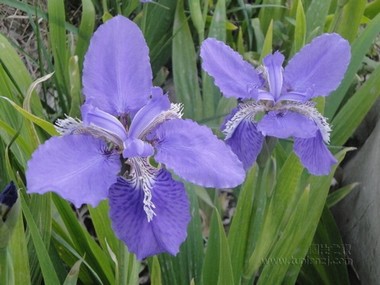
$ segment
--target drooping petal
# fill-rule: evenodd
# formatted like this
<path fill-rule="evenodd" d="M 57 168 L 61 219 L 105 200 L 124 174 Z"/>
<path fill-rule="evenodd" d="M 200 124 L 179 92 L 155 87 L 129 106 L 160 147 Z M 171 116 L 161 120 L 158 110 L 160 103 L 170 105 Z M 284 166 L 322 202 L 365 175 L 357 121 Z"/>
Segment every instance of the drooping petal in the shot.
<path fill-rule="evenodd" d="M 232 135 L 225 142 L 230 146 L 232 150 L 238 157 L 242 162 L 245 169 L 246 170 L 250 168 L 256 160 L 259 153 L 260 153 L 264 139 L 264 136 L 257 130 L 256 125 L 253 121 L 247 119 L 243 119 L 240 123 L 235 129 Z"/>
<path fill-rule="evenodd" d="M 318 131 L 315 137 L 307 139 L 296 138 L 294 145 L 294 150 L 297 155 L 300 159 L 302 163 L 308 170 L 311 174 L 316 175 L 327 175 L 330 173 L 332 165 L 338 162 L 328 149 L 324 143 L 321 135 L 319 131 Z"/>
<path fill-rule="evenodd" d="M 268 79 L 269 89 L 272 94 L 276 102 L 278 100 L 282 90 L 283 82 L 283 69 L 282 65 L 284 61 L 284 57 L 280 52 L 276 52 L 273 54 L 267 55 L 264 59 L 263 61 L 266 71 Z"/>
<path fill-rule="evenodd" d="M 28 168 L 26 174 L 28 193 L 36 193 L 43 194 L 49 191 L 55 192 L 78 207 L 85 203 L 95 206 L 102 200 L 107 197 L 109 187 L 114 183 L 121 166 L 119 155 L 107 151 L 107 145 L 101 140 L 88 135 L 67 135 L 60 137 L 54 137 L 48 140 L 36 150 L 28 163 Z"/>
<path fill-rule="evenodd" d="M 152 136 L 156 150 L 155 160 L 164 164 L 182 178 L 199 185 L 209 187 L 227 188 L 236 186 L 243 182 L 245 174 L 242 164 L 228 146 L 218 139 L 208 128 L 201 126 L 190 120 L 173 119 L 162 123 L 155 131 Z"/>
<path fill-rule="evenodd" d="M 350 47 L 349 43 L 338 34 L 323 34 L 315 39 L 299 51 L 290 61 L 286 67 L 284 73 L 284 78 L 289 89 L 301 92 L 306 92 L 310 98 L 305 98 L 305 100 L 318 96 L 326 96 L 338 87 L 345 73 L 351 57 Z"/>
<path fill-rule="evenodd" d="M 245 170 L 249 169 L 255 161 L 262 147 L 264 137 L 257 129 L 255 118 L 257 113 L 265 111 L 265 105 L 254 102 L 240 104 L 227 115 L 221 129 L 225 135 L 226 142 L 242 162 Z"/>
<path fill-rule="evenodd" d="M 218 86 L 225 97 L 248 98 L 252 98 L 256 99 L 258 90 L 263 84 L 263 83 L 256 70 L 248 62 L 244 61 L 240 54 L 239 54 L 222 42 L 212 38 L 207 38 L 202 44 L 200 54 L 202 61 L 202 67 L 209 75 L 213 77 L 217 86 Z"/>
<path fill-rule="evenodd" d="M 149 59 L 149 53 L 148 48 L 141 31 L 137 25 L 128 19 L 122 16 L 116 16 L 99 27 L 92 37 L 89 48 L 85 57 L 83 71 L 83 92 L 86 98 L 86 102 L 102 110 L 115 116 L 132 112 L 142 107 L 148 100 L 152 86 L 152 74 Z"/>
<path fill-rule="evenodd" d="M 155 214 L 149 222 L 146 213 L 144 210 L 144 191 L 139 180 L 119 178 L 115 184 L 111 186 L 109 195 L 110 209 L 110 216 L 112 221 L 112 225 L 118 237 L 127 244 L 129 251 L 135 253 L 138 259 L 142 259 L 148 256 L 160 253 L 167 252 L 173 255 L 177 254 L 180 245 L 186 239 L 187 231 L 187 226 L 190 219 L 189 203 L 187 197 L 183 184 L 172 179 L 170 173 L 161 168 L 148 183 L 151 193 L 151 201 L 155 207 L 154 210 Z"/>
<path fill-rule="evenodd" d="M 318 129 L 318 128 L 314 121 L 305 116 L 301 115 L 301 114 L 285 110 L 283 111 L 272 111 L 265 115 L 259 123 L 258 122 L 257 129 L 265 136 L 270 136 L 280 138 L 298 137 L 299 138 L 309 138 L 314 137 Z"/>

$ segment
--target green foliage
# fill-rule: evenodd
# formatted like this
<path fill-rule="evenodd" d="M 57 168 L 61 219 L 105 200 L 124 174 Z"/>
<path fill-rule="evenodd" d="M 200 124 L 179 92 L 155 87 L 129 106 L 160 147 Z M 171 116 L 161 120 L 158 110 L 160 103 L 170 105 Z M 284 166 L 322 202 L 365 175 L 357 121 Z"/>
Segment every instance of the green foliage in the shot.
<path fill-rule="evenodd" d="M 268 53 L 280 49 L 288 59 L 316 36 L 324 32 L 338 32 L 352 43 L 352 59 L 341 85 L 325 100 L 317 102 L 333 125 L 331 141 L 337 159 L 341 162 L 348 149 L 343 146 L 353 134 L 380 95 L 380 67 L 375 61 L 373 71 L 358 83 L 357 75 L 363 73 L 363 63 L 370 57 L 369 51 L 380 31 L 380 1 L 282 0 L 247 1 L 239 0 L 158 0 L 153 3 L 140 4 L 138 0 L 82 0 L 74 21 L 67 4 L 62 0 L 48 0 L 46 7 L 37 1 L 35 6 L 16 0 L 0 0 L 3 7 L 18 9 L 27 15 L 38 46 L 37 54 L 33 54 L 9 36 L 0 35 L 0 189 L 11 179 L 15 180 L 20 190 L 21 213 L 6 251 L 2 252 L 1 267 L 5 261 L 16 274 L 10 274 L 9 284 L 137 284 L 143 266 L 148 266 L 152 284 L 296 284 L 348 284 L 347 269 L 344 263 L 329 266 L 316 262 L 305 263 L 327 257 L 323 253 L 313 251 L 314 244 L 339 245 L 342 249 L 342 241 L 329 209 L 347 195 L 357 184 L 347 185 L 329 195 L 329 190 L 335 169 L 328 176 L 314 177 L 306 173 L 296 156 L 290 152 L 286 144 L 277 144 L 272 152 L 250 170 L 243 185 L 232 191 L 237 204 L 230 224 L 223 224 L 223 208 L 219 202 L 217 189 L 206 190 L 197 186 L 186 184 L 191 207 L 192 219 L 188 227 L 188 235 L 177 256 L 161 255 L 149 258 L 146 265 L 142 265 L 115 236 L 108 217 L 108 204 L 104 200 L 96 208 L 84 207 L 75 213 L 69 203 L 54 194 L 41 195 L 26 195 L 25 172 L 28 160 L 36 148 L 48 138 L 57 134 L 53 124 L 54 120 L 67 114 L 79 117 L 79 106 L 83 100 L 81 78 L 84 57 L 92 34 L 101 21 L 120 13 L 134 20 L 142 29 L 149 47 L 155 81 L 167 87 L 173 82 L 175 100 L 184 104 L 185 116 L 212 127 L 217 134 L 220 124 L 237 102 L 223 97 L 211 78 L 200 69 L 199 47 L 204 38 L 211 37 L 224 41 L 257 66 Z M 339 251 L 326 258 L 344 258 L 343 253 Z M 46 25 L 48 31 L 44 36 L 38 18 Z M 91 222 L 90 226 L 84 223 L 83 211 Z M 24 58 L 33 59 L 26 66 Z"/>

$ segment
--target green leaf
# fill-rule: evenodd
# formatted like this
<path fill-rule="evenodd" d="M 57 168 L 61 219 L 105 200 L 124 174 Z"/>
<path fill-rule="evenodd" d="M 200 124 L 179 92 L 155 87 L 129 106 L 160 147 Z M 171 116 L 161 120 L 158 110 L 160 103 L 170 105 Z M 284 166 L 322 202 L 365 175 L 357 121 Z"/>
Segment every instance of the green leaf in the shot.
<path fill-rule="evenodd" d="M 304 229 L 303 225 L 304 217 L 308 209 L 309 198 L 310 194 L 310 188 L 306 187 L 297 203 L 296 207 L 292 210 L 292 214 L 281 235 L 280 235 L 268 257 L 264 259 L 263 267 L 257 284 L 281 284 L 288 267 L 293 257 L 292 254 L 302 236 L 300 234 Z"/>
<path fill-rule="evenodd" d="M 372 1 L 368 3 L 367 4 L 364 13 L 365 16 L 371 19 L 372 19 L 378 15 L 380 10 L 380 0 L 374 0 L 376 1 Z"/>
<path fill-rule="evenodd" d="M 326 98 L 326 103 L 325 116 L 331 119 L 334 117 L 339 107 L 351 85 L 354 78 L 355 78 L 357 71 L 361 68 L 363 60 L 374 40 L 380 32 L 380 13 L 371 21 L 357 39 L 353 42 L 351 50 L 352 55 L 350 65 L 349 63 L 348 69 L 344 78 L 338 89 Z"/>
<path fill-rule="evenodd" d="M 218 104 L 221 97 L 222 97 L 220 92 L 218 88 L 214 85 L 214 81 L 204 70 L 202 73 L 202 82 L 203 108 L 203 118 L 213 118 L 216 114 L 216 118 L 219 114 L 216 109 Z M 226 42 L 226 25 L 227 21 L 226 14 L 226 5 L 225 0 L 218 0 L 215 6 L 214 14 L 213 15 L 209 29 L 208 36 L 209 37 L 215 38 L 221 41 Z"/>
<path fill-rule="evenodd" d="M 338 13 L 334 16 L 339 17 L 337 25 L 333 27 L 333 31 L 340 34 L 350 42 L 352 43 L 356 37 L 358 29 L 361 23 L 362 18 L 367 0 L 357 0 L 353 1 L 351 0 L 344 6 L 343 11 L 341 17 Z"/>
<path fill-rule="evenodd" d="M 75 55 L 78 55 L 78 60 L 79 70 L 82 70 L 83 62 L 85 53 L 89 45 L 90 39 L 93 33 L 95 24 L 95 18 L 96 16 L 94 7 L 91 0 L 82 0 L 82 9 L 81 20 L 78 33 L 78 39 L 75 51 Z M 71 65 L 71 62 L 68 64 Z"/>
<path fill-rule="evenodd" d="M 145 4 L 143 10 L 143 22 L 141 26 L 150 51 L 151 66 L 154 74 L 155 74 L 169 61 L 172 54 L 172 40 L 178 30 L 174 26 L 173 22 L 176 14 L 176 8 L 181 5 L 179 1 L 165 0 L 154 1 L 160 5 L 149 4 Z"/>
<path fill-rule="evenodd" d="M 103 249 L 107 249 L 107 244 L 111 248 L 113 252 L 116 252 L 118 248 L 118 240 L 115 235 L 111 225 L 111 222 L 109 216 L 109 206 L 107 201 L 103 201 L 98 204 L 98 206 L 94 208 L 95 207 L 88 206 L 92 222 L 94 226 L 98 240 Z"/>
<path fill-rule="evenodd" d="M 284 165 L 281 169 L 277 178 L 269 176 L 262 177 L 263 181 L 272 179 L 276 179 L 276 185 L 272 196 L 266 210 L 262 227 L 262 230 L 259 234 L 255 248 L 249 259 L 248 263 L 245 268 L 244 273 L 245 278 L 250 279 L 259 268 L 275 242 L 282 229 L 286 224 L 297 202 L 298 196 L 298 185 L 303 169 L 299 162 L 298 157 L 292 153 L 288 158 Z"/>
<path fill-rule="evenodd" d="M 61 104 L 63 108 L 63 113 L 68 113 L 68 108 L 66 102 L 63 98 L 63 94 L 69 94 L 69 83 L 67 74 L 68 68 L 67 66 L 68 54 L 66 34 L 65 23 L 65 6 L 63 0 L 49 0 L 48 3 L 49 27 L 49 40 L 51 49 L 54 59 L 54 66 L 57 90 L 61 100 Z"/>
<path fill-rule="evenodd" d="M 32 83 L 31 77 L 27 69 L 24 64 L 15 50 L 9 42 L 4 36 L 0 34 L 0 65 L 1 63 L 0 72 L 0 82 L 2 86 L 0 90 L 0 95 L 7 97 L 16 103 L 21 104 L 24 96 L 27 92 Z M 31 100 L 31 108 L 35 114 L 39 115 L 43 115 L 42 107 L 39 99 L 36 95 Z M 19 126 L 19 121 L 17 121 L 16 125 Z M 15 126 L 12 124 L 13 128 Z M 10 122 L 15 120 L 11 120 Z"/>
<path fill-rule="evenodd" d="M 57 276 L 52 262 L 41 235 L 37 227 L 37 225 L 34 219 L 26 201 L 22 194 L 20 196 L 22 208 L 31 236 L 34 246 L 35 250 L 44 279 L 45 284 L 59 284 L 61 283 Z"/>
<path fill-rule="evenodd" d="M 347 263 L 345 255 L 345 249 L 341 239 L 339 230 L 332 215 L 327 207 L 325 207 L 322 215 L 312 243 L 305 259 L 302 259 L 303 263 L 298 280 L 301 284 L 323 284 L 330 285 L 339 284 L 346 285 L 350 284 L 348 277 L 347 267 Z"/>
<path fill-rule="evenodd" d="M 152 285 L 162 285 L 161 271 L 160 264 L 157 257 L 155 255 L 153 258 L 151 272 L 151 276 L 150 280 Z"/>
<path fill-rule="evenodd" d="M 82 256 L 86 255 L 86 259 L 90 265 L 104 282 L 114 283 L 114 276 L 112 272 L 111 265 L 109 262 L 104 262 L 109 257 L 105 253 L 86 231 L 82 227 L 79 223 L 70 206 L 66 201 L 60 198 L 56 195 L 52 195 L 54 203 L 65 225 L 71 239 L 74 247 L 77 252 Z"/>
<path fill-rule="evenodd" d="M 294 35 L 294 40 L 292 48 L 292 54 L 294 54 L 298 52 L 305 44 L 306 34 L 306 19 L 303 6 L 302 1 L 298 1 L 298 3 L 296 13 L 296 21 Z"/>
<path fill-rule="evenodd" d="M 78 56 L 74 56 L 70 58 L 69 63 L 69 78 L 70 86 L 71 104 L 70 109 L 69 116 L 78 118 L 80 115 L 80 105 L 82 104 L 81 87 L 81 83 L 79 67 L 78 62 Z"/>
<path fill-rule="evenodd" d="M 327 15 L 328 15 L 329 9 L 331 2 L 331 0 L 313 0 L 307 9 L 306 16 L 306 24 L 307 28 L 306 39 L 308 39 L 311 35 L 315 36 L 320 34 L 323 33 Z"/>
<path fill-rule="evenodd" d="M 360 184 L 358 183 L 354 183 L 347 185 L 340 188 L 329 194 L 327 198 L 326 205 L 330 208 L 337 204 L 338 203 L 351 193 L 353 189 L 357 187 Z"/>
<path fill-rule="evenodd" d="M 233 285 L 234 281 L 231 260 L 229 248 L 228 243 L 223 226 L 218 212 L 215 208 L 212 215 L 209 237 L 203 268 L 202 274 L 202 278 L 203 284 L 229 285 Z"/>
<path fill-rule="evenodd" d="M 29 157 L 31 155 L 33 151 L 29 143 L 26 142 L 21 136 L 17 136 L 16 140 L 15 141 L 20 147 L 26 156 L 27 157 Z M 0 130 L 2 130 L 6 132 L 9 136 L 13 137 L 16 135 L 17 131 L 15 130 L 9 125 L 5 122 L 1 120 L 0 121 Z M 4 137 L 3 136 L 2 133 L 0 131 L 0 136 Z"/>
<path fill-rule="evenodd" d="M 36 124 L 52 136 L 58 135 L 58 133 L 55 128 L 54 125 L 30 113 L 18 105 L 8 98 L 0 95 L 0 99 L 2 99 L 8 102 L 22 115 L 27 119 L 31 121 Z"/>
<path fill-rule="evenodd" d="M 259 62 L 261 63 L 264 57 L 267 55 L 272 53 L 273 41 L 273 21 L 271 21 L 268 28 L 263 44 L 261 51 Z"/>
<path fill-rule="evenodd" d="M 204 31 L 205 23 L 203 19 L 203 15 L 201 9 L 201 5 L 200 0 L 188 0 L 188 4 L 190 9 L 190 15 L 193 23 L 196 29 L 199 36 L 200 42 L 204 39 Z"/>
<path fill-rule="evenodd" d="M 274 20 L 272 21 L 280 20 L 285 10 L 285 6 L 283 5 L 285 1 L 281 0 L 263 0 L 262 3 L 263 7 L 264 8 L 260 9 L 259 17 L 262 31 L 267 31 L 271 21 Z"/>
<path fill-rule="evenodd" d="M 80 271 L 80 267 L 83 261 L 84 260 L 80 259 L 73 265 L 64 282 L 63 285 L 75 285 L 77 284 L 78 276 Z"/>
<path fill-rule="evenodd" d="M 198 81 L 196 57 L 197 58 L 191 34 L 184 11 L 182 0 L 177 3 L 177 7 L 174 25 L 173 54 L 172 53 L 173 71 L 173 76 L 176 95 L 180 102 L 184 103 L 184 116 L 189 118 L 198 119 L 201 117 L 202 111 L 202 103 Z"/>
<path fill-rule="evenodd" d="M 231 256 L 231 261 L 234 277 L 234 284 L 239 284 L 245 259 L 247 254 L 247 250 L 249 239 L 249 231 L 251 222 L 251 218 L 257 178 L 257 166 L 255 165 L 247 174 L 247 178 L 242 187 L 242 189 L 239 195 L 235 213 L 234 214 L 229 231 L 228 240 L 230 250 L 233 254 Z"/>
<path fill-rule="evenodd" d="M 355 131 L 365 117 L 368 112 L 373 105 L 376 101 L 380 94 L 380 66 L 378 66 L 368 79 L 348 101 L 333 120 L 332 125 L 334 126 L 331 138 L 331 145 L 343 145 Z"/>
<path fill-rule="evenodd" d="M 197 196 L 194 190 L 194 185 L 190 184 L 186 184 L 187 193 L 189 198 L 191 207 L 190 212 L 192 217 L 187 229 L 188 234 L 185 242 L 181 245 L 179 254 L 175 257 L 167 254 L 163 254 L 159 255 L 159 259 L 161 270 L 163 284 L 189 284 L 194 279 L 196 284 L 201 284 L 201 275 L 204 255 L 203 248 L 204 240 L 203 242 L 201 220 L 199 214 L 200 209 L 199 208 Z"/>
<path fill-rule="evenodd" d="M 291 256 L 297 260 L 304 259 L 311 244 L 321 216 L 325 205 L 328 192 L 330 188 L 332 178 L 336 168 L 343 159 L 345 155 L 351 148 L 345 148 L 337 154 L 335 156 L 338 161 L 334 166 L 329 175 L 325 176 L 310 176 L 305 185 L 310 185 L 310 196 L 307 210 L 303 217 L 302 222 L 299 227 L 300 231 L 295 237 L 293 241 L 293 251 Z M 281 272 L 284 279 L 284 284 L 295 284 L 298 275 L 302 264 L 301 262 L 289 264 L 287 272 Z"/>
<path fill-rule="evenodd" d="M 29 285 L 31 284 L 30 273 L 29 261 L 26 257 L 28 256 L 27 247 L 27 241 L 24 228 L 24 223 L 23 216 L 19 214 L 18 220 L 11 239 L 9 247 L 11 254 L 13 262 L 13 266 L 14 270 L 18 274 L 15 274 L 15 284 L 22 284 Z"/>

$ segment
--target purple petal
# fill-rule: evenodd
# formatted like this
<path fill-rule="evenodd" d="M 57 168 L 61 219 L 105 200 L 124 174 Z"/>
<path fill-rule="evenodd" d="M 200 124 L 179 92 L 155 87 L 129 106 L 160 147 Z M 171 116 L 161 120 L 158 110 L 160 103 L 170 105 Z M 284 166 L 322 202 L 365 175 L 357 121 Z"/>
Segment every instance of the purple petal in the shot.
<path fill-rule="evenodd" d="M 120 16 L 116 16 L 99 27 L 92 37 L 89 48 L 85 56 L 83 72 L 83 92 L 86 98 L 86 102 L 102 110 L 115 116 L 135 111 L 145 104 L 148 100 L 152 86 L 152 74 L 149 59 L 149 53 L 147 45 L 141 32 L 138 26 L 127 18 Z"/>
<path fill-rule="evenodd" d="M 26 173 L 28 193 L 36 193 L 43 194 L 49 191 L 53 191 L 72 203 L 79 208 L 83 203 L 87 203 L 96 206 L 99 202 L 107 197 L 109 186 L 116 182 L 116 177 L 121 167 L 119 155 L 106 152 L 107 146 L 102 140 L 94 138 L 88 135 L 68 135 L 60 137 L 54 137 L 48 140 L 35 151 L 28 163 L 28 168 Z"/>
<path fill-rule="evenodd" d="M 269 88 L 274 97 L 275 101 L 277 101 L 281 93 L 283 84 L 283 70 L 282 65 L 284 61 L 284 57 L 280 52 L 276 52 L 273 54 L 271 54 L 265 57 L 263 61 L 268 76 L 268 80 Z"/>
<path fill-rule="evenodd" d="M 188 222 L 190 221 L 190 215 L 189 204 L 183 184 L 172 179 L 170 173 L 161 168 L 151 182 L 152 201 L 155 206 L 153 218 L 149 223 L 144 208 L 144 191 L 134 182 L 137 180 L 129 180 L 119 177 L 116 183 L 111 186 L 109 195 L 110 209 L 110 216 L 112 221 L 112 225 L 118 237 L 126 243 L 130 251 L 136 254 L 137 258 L 140 260 L 148 256 L 164 252 L 174 255 L 178 253 L 180 244 L 186 239 Z"/>
<path fill-rule="evenodd" d="M 225 97 L 248 98 L 252 98 L 256 99 L 258 90 L 263 84 L 258 74 L 251 64 L 243 60 L 240 54 L 239 54 L 222 42 L 212 38 L 207 38 L 202 44 L 200 54 L 202 58 L 202 67 L 208 74 L 214 78 L 216 84 L 220 89 Z"/>
<path fill-rule="evenodd" d="M 272 111 L 265 115 L 259 123 L 258 122 L 257 129 L 265 136 L 270 136 L 280 138 L 298 137 L 299 138 L 309 138 L 314 137 L 318 129 L 318 128 L 314 121 L 298 113 L 293 112 L 284 110 L 286 111 Z"/>
<path fill-rule="evenodd" d="M 245 169 L 246 170 L 250 168 L 256 160 L 259 153 L 260 153 L 264 139 L 264 137 L 257 129 L 255 123 L 247 119 L 243 119 L 240 123 L 236 128 L 234 132 L 229 139 L 226 140 L 226 143 L 230 146 L 232 150 L 238 157 L 242 162 Z"/>
<path fill-rule="evenodd" d="M 201 126 L 190 120 L 173 119 L 165 122 L 158 127 L 154 134 L 155 146 L 157 152 L 155 156 L 156 161 L 164 164 L 182 178 L 199 185 L 209 187 L 227 188 L 236 186 L 243 182 L 245 174 L 242 164 L 228 146 L 218 139 L 208 128 Z"/>
<path fill-rule="evenodd" d="M 150 144 L 139 139 L 132 138 L 128 138 L 124 143 L 123 157 L 126 158 L 142 157 L 146 157 L 150 156 L 154 154 L 154 150 L 153 148 Z"/>
<path fill-rule="evenodd" d="M 131 124 L 129 131 L 129 137 L 138 138 L 141 133 L 153 122 L 155 118 L 163 112 L 170 108 L 170 102 L 167 95 L 162 95 L 162 92 L 161 92 L 155 88 L 154 94 L 147 104 L 138 111 L 134 117 Z"/>
<path fill-rule="evenodd" d="M 350 47 L 349 43 L 338 34 L 323 34 L 315 39 L 295 55 L 286 67 L 284 73 L 285 80 L 290 89 L 300 92 L 305 92 L 311 94 L 305 100 L 318 96 L 326 96 L 338 87 L 345 73 L 351 57 Z"/>
<path fill-rule="evenodd" d="M 123 141 L 127 139 L 127 133 L 124 126 L 122 124 L 117 118 L 112 115 L 101 110 L 100 109 L 89 104 L 85 104 L 81 106 L 81 110 L 83 122 L 87 125 L 94 125 L 102 129 L 115 135 Z"/>
<path fill-rule="evenodd" d="M 324 143 L 321 135 L 318 130 L 316 137 L 307 139 L 296 138 L 294 145 L 294 150 L 297 155 L 300 159 L 302 163 L 308 170 L 311 174 L 316 175 L 327 175 L 330 173 L 332 165 L 338 162 L 328 149 Z"/>

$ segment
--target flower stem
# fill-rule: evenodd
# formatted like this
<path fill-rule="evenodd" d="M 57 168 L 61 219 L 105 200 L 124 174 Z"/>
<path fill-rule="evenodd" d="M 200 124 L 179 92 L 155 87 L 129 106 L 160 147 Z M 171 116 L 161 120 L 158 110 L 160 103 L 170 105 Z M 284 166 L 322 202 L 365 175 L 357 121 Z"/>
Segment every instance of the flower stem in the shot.
<path fill-rule="evenodd" d="M 127 284 L 128 261 L 128 256 L 124 242 L 120 241 L 119 242 L 118 257 L 118 261 L 117 280 L 117 284 L 122 285 Z"/>

